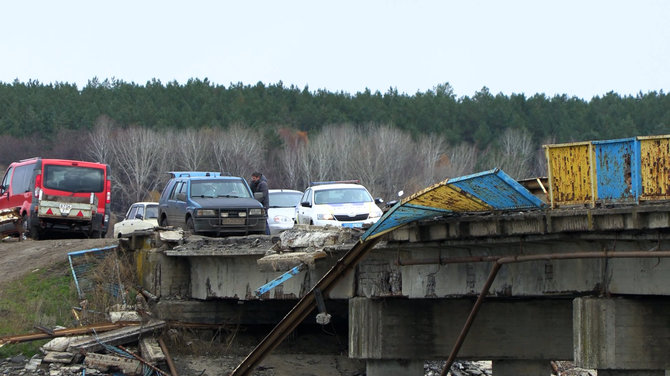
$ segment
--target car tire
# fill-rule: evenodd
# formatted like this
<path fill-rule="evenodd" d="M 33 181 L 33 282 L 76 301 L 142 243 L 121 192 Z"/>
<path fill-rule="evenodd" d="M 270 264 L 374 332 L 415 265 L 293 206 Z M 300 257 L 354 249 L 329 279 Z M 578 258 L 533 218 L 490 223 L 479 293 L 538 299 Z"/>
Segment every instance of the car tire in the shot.
<path fill-rule="evenodd" d="M 164 215 L 163 217 L 161 217 L 160 221 L 160 225 L 161 227 L 165 227 L 169 226 L 168 223 L 167 219 Z"/>
<path fill-rule="evenodd" d="M 192 233 L 190 234 L 195 234 L 194 222 L 192 217 L 188 217 L 186 221 L 186 230 L 190 232 Z"/>

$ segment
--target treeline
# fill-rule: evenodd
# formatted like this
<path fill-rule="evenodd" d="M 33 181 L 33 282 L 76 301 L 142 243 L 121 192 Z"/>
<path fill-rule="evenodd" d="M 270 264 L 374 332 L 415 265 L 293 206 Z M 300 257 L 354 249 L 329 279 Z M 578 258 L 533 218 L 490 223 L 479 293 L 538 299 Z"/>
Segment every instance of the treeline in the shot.
<path fill-rule="evenodd" d="M 423 134 L 440 134 L 454 144 L 465 142 L 484 148 L 495 143 L 497 137 L 508 128 L 525 129 L 536 143 L 549 139 L 561 142 L 590 139 L 607 139 L 664 133 L 670 121 L 670 98 L 663 92 L 641 93 L 634 97 L 611 93 L 587 101 L 566 95 L 550 97 L 540 94 L 528 97 L 522 94 L 494 95 L 484 88 L 471 97 L 457 97 L 449 84 L 437 85 L 434 89 L 408 96 L 390 88 L 386 93 L 365 91 L 352 95 L 344 92 L 312 91 L 308 88 L 286 87 L 281 83 L 266 85 L 260 82 L 255 85 L 232 84 L 228 86 L 216 85 L 207 80 L 191 79 L 186 83 L 151 81 L 143 85 L 116 80 L 92 80 L 81 89 L 69 83 L 43 84 L 36 81 L 0 83 L 0 134 L 21 137 L 39 135 L 50 138 L 63 130 L 91 130 L 98 116 L 105 115 L 126 126 L 133 125 L 155 129 L 225 128 L 233 124 L 244 124 L 255 129 L 285 127 L 316 133 L 326 126 L 334 124 L 389 124 L 415 136 Z"/>
<path fill-rule="evenodd" d="M 316 180 L 360 179 L 375 195 L 389 199 L 398 191 L 412 192 L 447 178 L 498 167 L 517 179 L 540 176 L 546 173 L 542 144 L 670 133 L 670 99 L 663 92 L 624 97 L 612 93 L 586 101 L 579 98 L 491 94 L 485 88 L 471 97 L 457 98 L 448 84 L 410 96 L 390 90 L 386 94 L 365 92 L 354 95 L 285 87 L 281 84 L 247 86 L 239 84 L 227 87 L 192 79 L 186 84 L 150 82 L 143 86 L 125 82 L 93 80 L 81 90 L 70 84 L 43 85 L 37 82 L 0 84 L 0 168 L 15 160 L 35 156 L 92 160 L 112 165 L 114 184 L 114 211 L 121 214 L 133 201 L 156 199 L 167 178 L 167 170 L 212 170 L 247 177 L 254 169 L 266 173 L 272 188 L 303 189 Z"/>

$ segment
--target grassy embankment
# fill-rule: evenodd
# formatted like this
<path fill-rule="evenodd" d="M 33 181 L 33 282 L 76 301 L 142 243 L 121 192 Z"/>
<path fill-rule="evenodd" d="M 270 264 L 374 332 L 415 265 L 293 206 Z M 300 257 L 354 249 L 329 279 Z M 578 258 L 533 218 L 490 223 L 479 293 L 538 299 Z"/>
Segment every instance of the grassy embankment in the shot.
<path fill-rule="evenodd" d="M 74 318 L 71 308 L 78 305 L 76 290 L 68 263 L 60 263 L 45 269 L 38 269 L 16 280 L 0 286 L 0 336 L 17 335 L 37 332 L 34 326 L 38 325 L 51 328 L 57 325 L 72 327 Z M 34 355 L 46 340 L 13 344 L 8 344 L 0 348 L 0 358 L 21 354 L 28 356 Z"/>

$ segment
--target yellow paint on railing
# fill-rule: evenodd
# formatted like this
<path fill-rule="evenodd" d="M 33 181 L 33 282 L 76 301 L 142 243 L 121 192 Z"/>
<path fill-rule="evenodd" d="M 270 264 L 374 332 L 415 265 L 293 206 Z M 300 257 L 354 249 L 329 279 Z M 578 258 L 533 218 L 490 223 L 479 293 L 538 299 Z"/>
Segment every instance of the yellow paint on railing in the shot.
<path fill-rule="evenodd" d="M 573 204 L 594 203 L 595 197 L 593 165 L 595 158 L 594 152 L 590 142 L 580 142 L 578 143 L 573 143 L 550 145 L 544 145 L 547 157 L 550 188 L 550 198 L 552 207 L 563 204 Z"/>
<path fill-rule="evenodd" d="M 447 180 L 427 188 L 415 194 L 405 202 L 412 205 L 417 205 L 458 212 L 471 212 L 492 210 L 491 207 L 479 199 L 461 190 L 458 187 L 446 184 Z"/>
<path fill-rule="evenodd" d="M 649 200 L 666 199 L 670 198 L 670 135 L 664 135 L 662 136 L 655 136 L 637 137 L 640 143 L 641 181 L 641 191 L 640 200 Z"/>

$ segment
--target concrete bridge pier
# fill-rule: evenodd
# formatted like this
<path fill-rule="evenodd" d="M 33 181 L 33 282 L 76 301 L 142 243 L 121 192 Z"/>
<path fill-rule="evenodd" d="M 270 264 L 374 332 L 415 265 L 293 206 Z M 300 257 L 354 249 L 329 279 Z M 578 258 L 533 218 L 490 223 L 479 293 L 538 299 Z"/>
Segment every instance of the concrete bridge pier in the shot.
<path fill-rule="evenodd" d="M 599 376 L 655 376 L 668 374 L 665 370 L 670 369 L 670 301 L 666 297 L 612 298 L 600 298 L 584 297 L 574 299 L 573 310 L 574 322 L 575 362 L 579 367 L 597 369 Z"/>
<path fill-rule="evenodd" d="M 427 359 L 447 359 L 470 312 L 475 299 L 421 299 L 383 298 L 371 299 L 358 297 L 349 300 L 349 357 L 366 360 L 369 372 L 397 372 L 380 374 L 420 375 L 418 365 Z M 543 300 L 492 300 L 483 305 L 457 357 L 458 360 L 493 360 L 493 371 L 496 376 L 550 375 L 550 360 L 561 360 L 572 359 L 572 299 L 548 299 Z"/>

